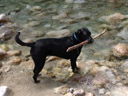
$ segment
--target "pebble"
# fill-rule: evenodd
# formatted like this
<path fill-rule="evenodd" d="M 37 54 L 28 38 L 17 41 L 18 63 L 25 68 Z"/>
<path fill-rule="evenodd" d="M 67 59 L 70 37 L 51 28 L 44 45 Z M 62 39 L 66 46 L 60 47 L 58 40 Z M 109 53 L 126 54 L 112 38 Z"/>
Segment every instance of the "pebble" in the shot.
<path fill-rule="evenodd" d="M 14 64 L 15 65 L 20 64 L 21 60 L 22 61 L 20 57 L 16 56 L 13 56 L 9 58 L 11 59 L 7 62 L 10 64 Z"/>
<path fill-rule="evenodd" d="M 6 86 L 1 86 L 0 89 L 0 96 L 10 96 L 11 89 Z"/>
<path fill-rule="evenodd" d="M 19 50 L 11 50 L 7 52 L 7 55 L 10 56 L 14 56 L 21 55 L 21 51 Z"/>

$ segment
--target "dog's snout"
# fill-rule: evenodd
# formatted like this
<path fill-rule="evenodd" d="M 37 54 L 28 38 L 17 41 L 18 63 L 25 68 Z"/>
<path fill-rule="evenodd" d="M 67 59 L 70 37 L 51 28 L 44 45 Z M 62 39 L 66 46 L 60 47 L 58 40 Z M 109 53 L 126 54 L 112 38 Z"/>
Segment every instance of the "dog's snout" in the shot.
<path fill-rule="evenodd" d="M 91 36 L 88 40 L 88 43 L 93 43 L 94 41 L 94 40 Z"/>

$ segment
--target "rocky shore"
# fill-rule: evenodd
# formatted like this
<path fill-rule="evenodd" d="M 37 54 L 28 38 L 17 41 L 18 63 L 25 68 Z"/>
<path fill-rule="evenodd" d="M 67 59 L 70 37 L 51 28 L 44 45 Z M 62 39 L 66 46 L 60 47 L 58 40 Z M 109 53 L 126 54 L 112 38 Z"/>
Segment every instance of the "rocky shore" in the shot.
<path fill-rule="evenodd" d="M 92 14 L 86 11 L 83 11 L 82 4 L 86 4 L 87 0 L 64 0 L 64 9 L 60 10 L 55 10 L 56 6 L 50 2 L 45 2 L 52 5 L 44 9 L 42 6 L 33 6 L 28 5 L 22 9 L 13 10 L 10 14 L 0 13 L 0 96 L 61 96 L 128 96 L 128 74 L 127 76 L 128 70 L 128 13 L 124 14 L 120 12 L 114 12 L 110 14 L 104 15 L 99 16 L 101 17 L 96 18 L 92 16 Z M 92 35 L 94 35 L 106 28 L 107 32 L 100 38 L 95 40 L 94 44 L 90 45 L 86 45 L 83 49 L 77 61 L 77 64 L 80 69 L 79 74 L 73 73 L 70 65 L 70 61 L 58 57 L 52 56 L 47 57 L 47 60 L 44 68 L 41 72 L 40 78 L 42 82 L 36 86 L 32 80 L 33 70 L 34 64 L 30 56 L 29 48 L 23 47 L 17 44 L 14 39 L 15 34 L 19 31 L 22 33 L 21 38 L 26 42 L 32 42 L 40 38 L 55 37 L 57 38 L 70 35 L 82 25 L 86 24 L 92 32 Z M 23 24 L 20 24 L 18 20 L 15 22 L 15 17 L 24 13 L 31 16 L 28 20 L 20 21 Z M 92 20 L 96 19 L 97 24 L 93 27 L 89 22 L 94 21 Z M 107 0 L 107 2 L 113 4 L 117 0 Z M 75 10 L 82 9 L 81 11 L 72 12 L 71 9 Z M 41 2 L 44 0 L 34 0 L 34 2 Z M 47 22 L 49 18 L 51 21 Z M 90 3 L 95 1 L 91 0 Z M 74 6 L 69 4 L 75 4 Z M 92 29 L 96 27 L 98 29 Z M 53 9 L 50 8 L 53 7 Z"/>

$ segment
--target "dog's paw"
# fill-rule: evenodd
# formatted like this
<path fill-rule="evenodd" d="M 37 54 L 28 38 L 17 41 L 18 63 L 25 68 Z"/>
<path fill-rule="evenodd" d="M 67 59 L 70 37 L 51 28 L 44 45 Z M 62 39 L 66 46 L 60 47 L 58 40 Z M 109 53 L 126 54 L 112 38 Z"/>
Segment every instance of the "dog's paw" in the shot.
<path fill-rule="evenodd" d="M 33 81 L 35 82 L 35 84 L 41 83 L 40 82 L 40 80 Z"/>
<path fill-rule="evenodd" d="M 80 71 L 80 68 L 76 67 L 73 71 L 74 73 L 78 73 L 79 75 Z"/>

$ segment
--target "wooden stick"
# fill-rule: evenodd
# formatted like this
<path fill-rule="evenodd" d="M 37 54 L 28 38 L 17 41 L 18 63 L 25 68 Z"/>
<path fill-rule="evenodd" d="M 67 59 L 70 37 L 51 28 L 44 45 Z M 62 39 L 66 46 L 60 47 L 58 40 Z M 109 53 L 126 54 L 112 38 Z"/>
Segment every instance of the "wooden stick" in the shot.
<path fill-rule="evenodd" d="M 88 43 L 88 40 L 86 40 L 82 42 L 73 46 L 69 47 L 66 51 L 67 52 L 69 52 L 87 43 Z M 94 36 L 93 39 L 95 39 L 102 35 L 106 32 L 107 29 L 104 29 L 102 32 Z"/>

